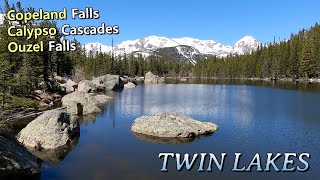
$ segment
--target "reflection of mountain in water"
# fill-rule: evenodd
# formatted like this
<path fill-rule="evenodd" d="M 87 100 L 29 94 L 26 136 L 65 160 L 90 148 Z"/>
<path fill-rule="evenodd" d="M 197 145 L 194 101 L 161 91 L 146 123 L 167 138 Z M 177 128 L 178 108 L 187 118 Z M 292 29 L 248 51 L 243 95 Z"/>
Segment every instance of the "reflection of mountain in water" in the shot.
<path fill-rule="evenodd" d="M 205 120 L 209 121 L 215 121 L 217 115 L 219 115 L 219 108 L 232 108 L 227 104 L 233 104 L 230 101 L 230 95 L 237 96 L 237 94 L 227 94 L 227 89 L 224 85 L 216 86 L 201 84 L 182 84 L 169 86 L 166 84 L 146 85 L 139 86 L 135 89 L 130 91 L 126 91 L 117 97 L 116 105 L 121 111 L 124 114 L 136 117 L 143 115 L 149 115 L 164 112 L 175 112 L 189 116 L 206 117 L 212 117 Z M 239 87 L 243 89 L 242 97 L 237 99 L 237 100 L 246 105 L 242 107 L 248 108 L 247 104 L 250 103 L 251 94 L 246 91 L 245 87 Z M 237 116 L 245 110 L 248 114 L 249 109 L 245 109 L 237 112 L 229 111 Z"/>

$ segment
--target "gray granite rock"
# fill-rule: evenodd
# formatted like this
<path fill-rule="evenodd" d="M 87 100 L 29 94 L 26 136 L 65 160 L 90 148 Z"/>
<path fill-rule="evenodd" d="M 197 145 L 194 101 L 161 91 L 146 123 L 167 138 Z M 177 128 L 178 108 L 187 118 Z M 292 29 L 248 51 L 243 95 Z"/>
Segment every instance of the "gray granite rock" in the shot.
<path fill-rule="evenodd" d="M 108 75 L 97 77 L 92 79 L 92 83 L 95 84 L 98 90 L 105 90 L 109 91 L 110 90 L 122 89 L 124 86 L 124 84 L 119 75 L 114 75 L 106 74 Z"/>
<path fill-rule="evenodd" d="M 159 77 L 160 76 L 155 75 L 151 72 L 149 70 L 148 74 L 147 72 L 144 79 L 144 83 L 150 84 L 151 83 L 163 83 L 164 81 L 164 79 Z"/>
<path fill-rule="evenodd" d="M 37 163 L 37 158 L 34 156 L 14 138 L 5 136 L 6 135 L 0 135 L 0 179 L 4 178 L 5 180 L 6 176 L 19 176 L 39 174 L 40 173 L 40 169 Z"/>
<path fill-rule="evenodd" d="M 91 94 L 83 92 L 77 91 L 67 95 L 62 98 L 62 105 L 67 108 L 67 112 L 71 114 L 72 115 L 78 115 L 79 110 L 79 106 L 76 104 L 80 103 L 82 106 L 82 114 L 85 115 L 97 113 L 100 113 L 101 111 L 98 106 L 101 106 L 107 103 L 110 98 L 111 97 L 109 97 L 105 95 L 97 95 L 95 96 Z"/>
<path fill-rule="evenodd" d="M 64 110 L 58 109 L 60 110 L 53 110 L 47 111 L 28 124 L 25 128 L 21 130 L 17 136 L 17 140 L 25 146 L 37 149 L 53 149 L 58 148 L 62 146 L 68 145 L 71 141 L 79 132 L 79 123 L 76 118 L 71 116 Z"/>
<path fill-rule="evenodd" d="M 128 82 L 128 83 L 124 85 L 124 89 L 126 89 L 135 88 L 136 86 L 134 83 L 130 82 Z"/>
<path fill-rule="evenodd" d="M 135 133 L 158 137 L 169 138 L 193 138 L 202 135 L 209 134 L 215 132 L 219 127 L 213 123 L 209 122 L 202 122 L 198 121 L 186 116 L 174 113 L 162 113 L 157 115 L 147 116 L 143 116 L 135 120 L 131 128 L 131 130 Z"/>
<path fill-rule="evenodd" d="M 97 89 L 96 85 L 92 82 L 88 80 L 82 80 L 84 81 L 80 81 L 78 85 L 78 91 L 88 93 L 92 93 L 97 91 Z"/>

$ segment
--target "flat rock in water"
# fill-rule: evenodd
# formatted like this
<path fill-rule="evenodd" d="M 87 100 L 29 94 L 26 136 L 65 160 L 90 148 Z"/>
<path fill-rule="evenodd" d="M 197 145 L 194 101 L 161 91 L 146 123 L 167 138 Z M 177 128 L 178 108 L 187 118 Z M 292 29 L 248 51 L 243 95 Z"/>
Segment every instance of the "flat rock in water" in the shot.
<path fill-rule="evenodd" d="M 186 116 L 174 113 L 163 113 L 159 114 L 150 116 L 143 116 L 135 120 L 131 128 L 131 130 L 135 133 L 158 137 L 169 138 L 194 138 L 198 136 L 209 134 L 215 132 L 219 127 L 213 123 L 209 122 L 202 122 L 198 121 Z"/>
<path fill-rule="evenodd" d="M 69 144 L 75 136 L 79 134 L 79 123 L 77 119 L 67 114 L 65 110 L 51 110 L 45 112 L 37 118 L 28 124 L 25 128 L 21 130 L 17 136 L 17 140 L 27 147 L 31 148 L 40 149 L 53 149 L 61 147 Z"/>
<path fill-rule="evenodd" d="M 6 176 L 20 176 L 38 174 L 40 173 L 40 169 L 37 163 L 37 158 L 31 154 L 28 150 L 19 143 L 14 138 L 1 135 L 0 136 L 0 179 L 4 178 L 5 180 Z"/>

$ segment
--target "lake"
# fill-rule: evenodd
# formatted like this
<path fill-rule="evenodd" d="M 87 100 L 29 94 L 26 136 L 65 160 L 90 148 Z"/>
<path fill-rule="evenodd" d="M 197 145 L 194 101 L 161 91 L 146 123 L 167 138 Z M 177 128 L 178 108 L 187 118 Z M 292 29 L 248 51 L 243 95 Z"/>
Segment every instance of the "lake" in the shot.
<path fill-rule="evenodd" d="M 315 179 L 320 177 L 319 161 L 320 141 L 320 94 L 319 85 L 296 85 L 292 84 L 287 87 L 280 84 L 233 83 L 235 82 L 221 83 L 214 81 L 198 82 L 194 81 L 189 84 L 172 84 L 140 85 L 133 89 L 127 89 L 120 92 L 109 92 L 108 95 L 112 96 L 113 100 L 107 104 L 104 111 L 95 117 L 87 117 L 82 120 L 80 138 L 74 143 L 74 147 L 70 152 L 66 151 L 54 160 L 41 162 L 41 168 L 42 172 L 41 179 L 196 179 L 280 179 Z M 209 136 L 198 139 L 192 142 L 163 144 L 162 142 L 157 143 L 147 138 L 136 137 L 131 133 L 130 128 L 135 118 L 162 112 L 174 112 L 183 114 L 202 121 L 210 121 L 215 123 L 220 127 L 217 132 Z M 264 166 L 267 152 L 282 153 L 288 152 L 301 153 L 306 152 L 311 154 L 309 161 L 310 169 L 306 172 L 255 172 L 232 172 L 233 162 L 232 155 L 240 151 L 243 155 L 241 164 L 248 165 L 255 154 L 259 153 L 262 157 L 262 165 Z M 170 161 L 168 165 L 168 172 L 161 172 L 163 160 L 158 157 L 160 152 L 189 153 L 213 153 L 219 155 L 225 151 L 228 155 L 223 173 L 214 168 L 212 172 L 197 173 L 197 166 L 190 171 L 176 171 L 175 161 Z M 279 160 L 278 164 L 281 170 L 283 161 Z"/>

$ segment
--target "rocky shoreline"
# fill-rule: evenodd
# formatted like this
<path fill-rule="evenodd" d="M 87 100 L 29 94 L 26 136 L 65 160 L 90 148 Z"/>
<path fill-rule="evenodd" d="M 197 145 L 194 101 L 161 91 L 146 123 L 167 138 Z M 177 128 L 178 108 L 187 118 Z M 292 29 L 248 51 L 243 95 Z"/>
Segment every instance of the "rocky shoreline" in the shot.
<path fill-rule="evenodd" d="M 79 120 L 83 115 L 96 114 L 101 112 L 101 108 L 112 98 L 105 95 L 96 93 L 113 90 L 121 89 L 125 88 L 125 83 L 130 88 L 134 88 L 135 84 L 131 83 L 123 77 L 108 74 L 104 76 L 98 77 L 91 80 L 83 80 L 77 83 L 70 79 L 66 79 L 55 75 L 55 78 L 60 84 L 60 93 L 55 93 L 49 94 L 42 90 L 37 90 L 33 98 L 39 101 L 39 106 L 43 108 L 42 110 L 17 111 L 14 116 L 12 115 L 7 117 L 6 121 L 13 121 L 25 117 L 37 117 L 21 130 L 16 137 L 13 137 L 2 130 L 0 136 L 0 178 L 15 175 L 31 175 L 40 173 L 40 169 L 36 158 L 52 158 L 47 156 L 48 152 L 55 155 L 58 149 L 64 149 L 71 145 L 74 140 L 80 135 L 80 129 Z M 45 110 L 52 108 L 56 101 L 60 103 L 62 107 L 50 110 Z"/>
<path fill-rule="evenodd" d="M 108 75 L 98 77 L 91 80 L 83 80 L 78 83 L 71 80 L 56 76 L 55 79 L 60 82 L 61 90 L 66 93 L 62 95 L 54 93 L 50 95 L 41 90 L 36 91 L 37 95 L 35 98 L 44 106 L 50 106 L 54 102 L 60 101 L 62 107 L 50 110 L 39 112 L 31 112 L 26 116 L 39 116 L 25 126 L 15 137 L 9 136 L 5 134 L 0 134 L 0 178 L 21 175 L 36 175 L 40 173 L 40 169 L 37 160 L 38 158 L 42 160 L 51 159 L 56 160 L 64 157 L 69 147 L 74 145 L 80 135 L 80 120 L 86 115 L 97 114 L 101 112 L 100 108 L 110 101 L 111 97 L 96 93 L 114 90 L 135 88 L 137 84 L 130 79 L 116 75 Z M 147 83 L 163 83 L 163 79 L 149 72 L 144 79 Z M 11 120 L 15 120 L 14 116 Z"/>
<path fill-rule="evenodd" d="M 15 176 L 37 176 L 41 173 L 39 160 L 48 160 L 56 162 L 64 158 L 69 151 L 77 144 L 80 136 L 80 123 L 81 119 L 88 115 L 95 115 L 102 112 L 101 108 L 110 101 L 111 97 L 97 93 L 114 90 L 135 88 L 136 84 L 125 79 L 117 75 L 106 75 L 89 80 L 83 80 L 77 83 L 69 79 L 64 81 L 60 77 L 56 77 L 61 82 L 60 86 L 64 88 L 65 94 L 64 96 L 55 95 L 55 98 L 46 94 L 42 90 L 37 91 L 40 103 L 50 103 L 56 100 L 60 101 L 62 107 L 32 114 L 37 117 L 30 122 L 15 136 L 10 136 L 0 133 L 0 178 L 5 178 Z M 202 122 L 180 114 L 172 113 L 163 113 L 137 118 L 132 124 L 131 129 L 132 135 L 142 140 L 153 143 L 180 144 L 192 142 L 200 138 L 213 133 L 218 130 L 218 126 L 210 122 Z M 164 79 L 148 71 L 143 81 L 147 84 L 163 83 Z"/>
<path fill-rule="evenodd" d="M 38 107 L 34 108 L 18 108 L 10 110 L 4 110 L 0 116 L 0 121 L 13 121 L 25 118 L 31 117 L 35 117 L 41 114 L 45 111 L 61 107 L 62 105 L 62 99 L 64 96 L 76 91 L 88 93 L 97 93 L 112 90 L 117 90 L 121 89 L 134 88 L 136 85 L 138 80 L 131 78 L 123 76 L 115 75 L 111 75 L 107 74 L 107 75 L 95 78 L 94 76 L 91 80 L 82 80 L 77 83 L 71 79 L 58 76 L 54 76 L 54 81 L 58 84 L 59 88 L 58 92 L 49 93 L 44 90 L 36 90 L 30 97 L 38 102 Z"/>

